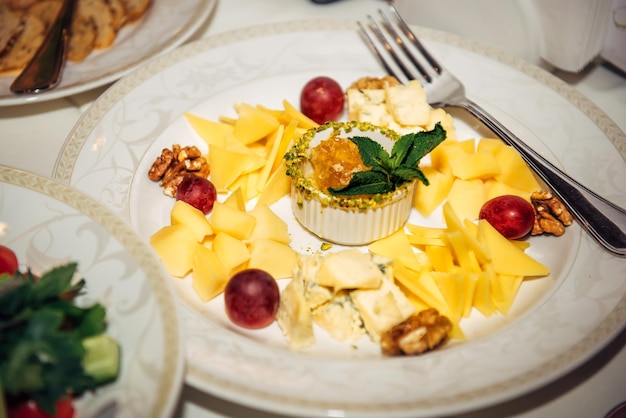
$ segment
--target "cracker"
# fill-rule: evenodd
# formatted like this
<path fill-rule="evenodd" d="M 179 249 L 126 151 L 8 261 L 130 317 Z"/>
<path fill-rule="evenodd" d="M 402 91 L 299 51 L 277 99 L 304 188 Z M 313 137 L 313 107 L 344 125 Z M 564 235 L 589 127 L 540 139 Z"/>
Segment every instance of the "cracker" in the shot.
<path fill-rule="evenodd" d="M 44 24 L 36 16 L 27 14 L 24 20 L 24 28 L 20 34 L 16 39 L 13 45 L 0 59 L 0 71 L 9 71 L 23 68 L 32 58 L 41 44 L 45 36 Z"/>

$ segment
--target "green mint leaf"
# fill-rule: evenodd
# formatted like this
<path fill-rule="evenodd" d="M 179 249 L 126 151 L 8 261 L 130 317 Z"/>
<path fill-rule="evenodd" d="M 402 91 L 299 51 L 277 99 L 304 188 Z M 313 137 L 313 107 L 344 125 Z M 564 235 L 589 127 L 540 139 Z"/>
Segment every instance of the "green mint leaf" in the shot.
<path fill-rule="evenodd" d="M 335 195 L 348 196 L 371 195 L 371 194 L 386 193 L 393 190 L 393 186 L 386 175 L 377 171 L 362 171 L 354 173 L 354 174 L 350 182 L 347 186 L 339 188 L 329 188 L 329 193 Z"/>
<path fill-rule="evenodd" d="M 389 159 L 389 155 L 385 149 L 377 142 L 367 137 L 356 136 L 349 139 L 356 144 L 359 150 L 360 155 L 363 162 L 367 167 L 383 167 L 384 169 L 388 169 L 390 165 Z"/>
<path fill-rule="evenodd" d="M 401 165 L 414 167 L 418 165 L 420 160 L 442 142 L 446 139 L 446 132 L 438 122 L 433 130 L 407 134 L 403 136 L 397 141 L 392 150 L 392 161 L 396 163 L 396 167 Z"/>
<path fill-rule="evenodd" d="M 425 184 L 425 185 L 429 185 L 428 180 L 424 174 L 419 168 L 415 167 L 406 167 L 402 166 L 394 170 L 393 177 L 393 183 L 397 185 L 397 186 L 407 181 L 418 180 Z"/>
<path fill-rule="evenodd" d="M 433 130 L 407 134 L 402 136 L 395 142 L 390 155 L 386 151 L 380 144 L 370 138 L 358 136 L 350 138 L 357 146 L 364 164 L 371 169 L 367 171 L 356 172 L 347 186 L 339 188 L 330 188 L 329 193 L 333 195 L 352 196 L 379 194 L 391 192 L 407 181 L 418 180 L 428 186 L 428 179 L 418 167 L 420 160 L 446 139 L 446 132 L 438 122 Z"/>
<path fill-rule="evenodd" d="M 407 157 L 411 151 L 415 146 L 415 134 L 408 134 L 402 136 L 395 143 L 392 149 L 391 156 L 391 162 L 393 167 L 396 168 L 402 165 L 406 164 Z"/>
<path fill-rule="evenodd" d="M 412 165 L 417 163 L 426 155 L 434 149 L 442 142 L 446 139 L 446 132 L 442 127 L 439 121 L 432 130 L 419 132 L 415 134 L 415 147 L 411 150 L 411 154 L 407 158 L 407 163 Z"/>

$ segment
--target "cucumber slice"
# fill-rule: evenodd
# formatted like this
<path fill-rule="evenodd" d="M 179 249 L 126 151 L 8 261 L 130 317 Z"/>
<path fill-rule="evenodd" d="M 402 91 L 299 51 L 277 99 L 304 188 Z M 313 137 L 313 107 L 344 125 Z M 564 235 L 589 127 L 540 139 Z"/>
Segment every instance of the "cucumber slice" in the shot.
<path fill-rule="evenodd" d="M 119 344 L 105 333 L 86 338 L 81 342 L 86 351 L 83 361 L 83 366 L 85 373 L 91 376 L 95 379 L 96 386 L 100 386 L 111 382 L 115 380 L 119 374 L 121 350 Z"/>

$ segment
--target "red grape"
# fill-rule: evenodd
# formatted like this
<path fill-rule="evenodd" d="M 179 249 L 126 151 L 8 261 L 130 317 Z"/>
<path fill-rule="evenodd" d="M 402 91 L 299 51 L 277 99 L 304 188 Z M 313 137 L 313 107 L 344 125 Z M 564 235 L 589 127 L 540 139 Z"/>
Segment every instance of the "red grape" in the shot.
<path fill-rule="evenodd" d="M 302 89 L 300 100 L 300 106 L 302 113 L 319 124 L 335 120 L 340 116 L 343 111 L 345 99 L 343 90 L 337 82 L 329 77 L 321 76 L 310 80 Z"/>
<path fill-rule="evenodd" d="M 251 268 L 238 272 L 228 282 L 224 292 L 226 314 L 233 323 L 245 328 L 252 329 L 264 328 L 273 322 L 279 307 L 280 297 L 279 289 L 275 279 L 268 273 L 263 270 Z"/>
<path fill-rule="evenodd" d="M 482 207 L 479 213 L 479 218 L 484 219 L 488 222 L 499 232 L 505 237 L 509 239 L 516 239 L 521 238 L 528 234 L 532 229 L 535 221 L 535 212 L 533 206 L 526 200 L 521 197 L 513 195 L 502 195 L 494 198 L 486 202 Z"/>
<path fill-rule="evenodd" d="M 216 187 L 206 178 L 193 175 L 187 175 L 182 181 L 178 187 L 176 194 L 176 200 L 181 200 L 191 205 L 201 211 L 206 215 L 212 210 L 216 197 Z"/>
<path fill-rule="evenodd" d="M 0 274 L 6 273 L 13 274 L 17 271 L 18 267 L 18 262 L 16 254 L 9 248 L 5 246 L 0 245 Z"/>

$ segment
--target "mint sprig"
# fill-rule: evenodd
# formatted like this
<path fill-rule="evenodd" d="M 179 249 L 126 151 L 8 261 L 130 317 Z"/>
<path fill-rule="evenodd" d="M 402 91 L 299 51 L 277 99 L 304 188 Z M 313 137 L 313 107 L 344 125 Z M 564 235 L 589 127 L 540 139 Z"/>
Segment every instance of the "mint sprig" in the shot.
<path fill-rule="evenodd" d="M 418 166 L 421 159 L 439 145 L 446 137 L 446 132 L 438 122 L 431 131 L 423 131 L 404 135 L 395 142 L 390 155 L 378 142 L 367 137 L 357 136 L 348 138 L 357 145 L 363 162 L 371 170 L 355 172 L 348 185 L 341 187 L 327 189 L 331 195 L 349 196 L 367 195 L 388 193 L 393 191 L 402 184 L 417 179 L 426 185 L 430 183 Z"/>

